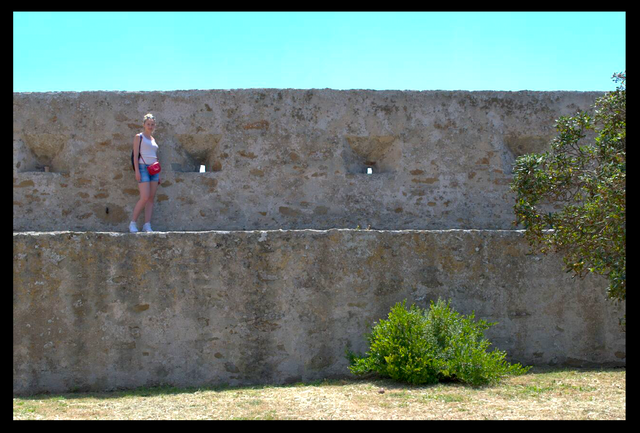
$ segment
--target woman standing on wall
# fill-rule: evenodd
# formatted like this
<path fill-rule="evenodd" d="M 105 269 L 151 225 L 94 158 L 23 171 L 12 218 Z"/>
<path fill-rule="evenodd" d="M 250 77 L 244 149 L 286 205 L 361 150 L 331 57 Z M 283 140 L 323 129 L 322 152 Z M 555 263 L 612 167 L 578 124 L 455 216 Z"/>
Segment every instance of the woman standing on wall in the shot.
<path fill-rule="evenodd" d="M 133 156 L 132 161 L 140 194 L 140 198 L 134 208 L 132 220 L 129 225 L 129 231 L 132 233 L 138 232 L 136 221 L 144 208 L 145 220 L 143 227 L 143 232 L 152 232 L 150 223 L 153 210 L 153 202 L 157 189 L 159 181 L 159 173 L 149 175 L 148 167 L 158 161 L 157 154 L 158 147 L 152 134 L 156 127 L 155 118 L 151 113 L 144 116 L 143 123 L 144 132 L 136 135 L 133 141 Z"/>

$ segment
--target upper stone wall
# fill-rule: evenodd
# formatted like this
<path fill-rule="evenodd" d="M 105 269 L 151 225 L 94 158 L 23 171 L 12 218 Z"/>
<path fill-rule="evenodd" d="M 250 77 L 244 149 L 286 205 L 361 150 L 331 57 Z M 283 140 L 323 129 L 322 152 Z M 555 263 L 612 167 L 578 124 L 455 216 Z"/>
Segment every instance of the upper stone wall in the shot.
<path fill-rule="evenodd" d="M 385 229 L 513 229 L 513 197 L 509 187 L 514 158 L 520 154 L 545 150 L 555 133 L 555 119 L 590 107 L 601 92 L 529 92 L 404 91 L 253 89 L 249 90 L 203 90 L 160 92 L 101 92 L 13 93 L 13 177 L 14 231 L 86 230 L 91 231 L 125 231 L 139 195 L 130 160 L 133 138 L 142 128 L 142 116 L 151 111 L 157 118 L 156 139 L 163 168 L 152 220 L 154 230 L 228 230 L 354 227 Z M 206 173 L 197 173 L 200 164 L 206 165 Z"/>

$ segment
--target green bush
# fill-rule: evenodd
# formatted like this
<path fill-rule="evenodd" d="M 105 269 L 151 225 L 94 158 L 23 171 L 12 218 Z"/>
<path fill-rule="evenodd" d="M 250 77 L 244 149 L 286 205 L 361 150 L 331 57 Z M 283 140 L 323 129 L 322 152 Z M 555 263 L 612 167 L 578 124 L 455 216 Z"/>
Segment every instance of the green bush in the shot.
<path fill-rule="evenodd" d="M 387 320 L 381 320 L 373 326 L 371 333 L 366 335 L 370 345 L 370 349 L 365 356 L 359 356 L 348 350 L 349 368 L 352 373 L 358 375 L 373 373 L 399 381 L 414 384 L 430 384 L 450 380 L 464 382 L 475 386 L 499 382 L 503 376 L 525 374 L 530 369 L 519 364 L 509 364 L 505 359 L 506 353 L 496 349 L 488 351 L 490 343 L 484 336 L 483 331 L 496 324 L 481 320 L 475 321 L 474 313 L 466 317 L 450 309 L 450 303 L 439 299 L 436 303 L 432 302 L 429 310 L 425 311 L 414 305 L 407 309 L 406 300 L 397 304 L 391 309 Z"/>

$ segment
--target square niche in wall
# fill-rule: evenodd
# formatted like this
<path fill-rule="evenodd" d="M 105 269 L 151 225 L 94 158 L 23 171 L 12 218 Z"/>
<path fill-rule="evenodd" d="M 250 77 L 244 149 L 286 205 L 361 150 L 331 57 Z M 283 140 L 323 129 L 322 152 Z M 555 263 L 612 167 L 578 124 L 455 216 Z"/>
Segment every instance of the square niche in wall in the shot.
<path fill-rule="evenodd" d="M 221 136 L 220 134 L 203 134 L 196 133 L 192 134 L 178 134 L 169 142 L 173 148 L 171 166 L 173 171 L 186 173 L 191 172 L 196 173 L 220 171 L 221 167 L 220 161 L 216 157 Z"/>
<path fill-rule="evenodd" d="M 62 154 L 69 138 L 65 135 L 60 134 L 42 133 L 37 134 L 23 134 L 22 139 L 14 141 L 14 166 L 18 172 L 57 172 L 66 171 L 67 165 Z"/>
<path fill-rule="evenodd" d="M 401 142 L 394 136 L 346 136 L 346 143 L 342 154 L 346 170 L 348 174 L 360 174 L 375 175 L 381 173 L 388 173 L 395 172 L 401 156 Z"/>

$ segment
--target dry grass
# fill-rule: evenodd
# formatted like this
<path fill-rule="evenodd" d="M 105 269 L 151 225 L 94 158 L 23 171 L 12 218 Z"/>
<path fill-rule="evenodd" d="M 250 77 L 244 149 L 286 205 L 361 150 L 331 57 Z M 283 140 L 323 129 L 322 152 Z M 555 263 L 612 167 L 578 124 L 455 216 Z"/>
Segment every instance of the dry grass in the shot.
<path fill-rule="evenodd" d="M 85 393 L 35 396 L 13 399 L 13 420 L 32 419 L 177 419 L 306 420 L 339 420 L 362 419 L 366 420 L 415 419 L 528 419 L 594 419 L 603 420 L 626 419 L 626 369 L 594 370 L 548 370 L 534 369 L 524 376 L 506 378 L 500 385 L 477 388 L 451 383 L 428 386 L 409 386 L 382 379 L 324 381 L 312 384 L 234 388 L 184 389 L 165 387 L 103 393 Z"/>

